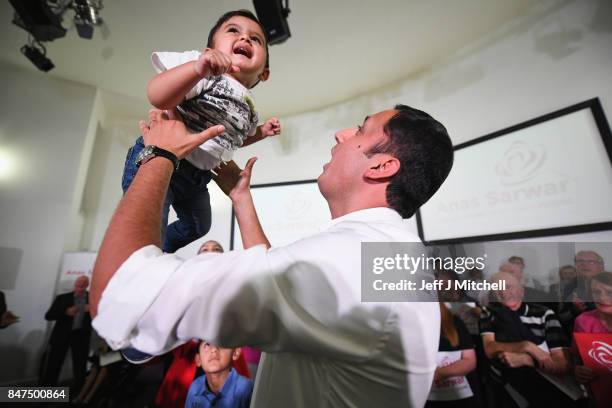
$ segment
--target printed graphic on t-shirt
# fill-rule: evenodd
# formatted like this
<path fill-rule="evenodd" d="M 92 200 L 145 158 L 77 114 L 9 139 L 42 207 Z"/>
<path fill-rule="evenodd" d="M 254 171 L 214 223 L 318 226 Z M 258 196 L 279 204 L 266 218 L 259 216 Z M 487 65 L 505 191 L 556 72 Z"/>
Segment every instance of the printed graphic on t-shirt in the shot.
<path fill-rule="evenodd" d="M 234 150 L 241 146 L 244 140 L 253 130 L 257 125 L 257 115 L 250 107 L 248 101 L 250 97 L 247 89 L 235 81 L 224 76 L 218 76 L 210 79 L 206 87 L 195 97 L 179 104 L 179 111 L 187 127 L 193 132 L 200 132 L 211 126 L 220 124 L 226 127 L 226 132 L 210 141 L 228 150 Z"/>

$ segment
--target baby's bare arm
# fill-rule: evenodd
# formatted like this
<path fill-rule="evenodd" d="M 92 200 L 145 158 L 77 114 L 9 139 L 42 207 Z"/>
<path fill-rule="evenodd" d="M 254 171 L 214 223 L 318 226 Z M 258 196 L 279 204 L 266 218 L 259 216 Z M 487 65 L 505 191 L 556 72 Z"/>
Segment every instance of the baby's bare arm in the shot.
<path fill-rule="evenodd" d="M 202 78 L 197 72 L 195 68 L 196 61 L 191 61 L 162 72 L 155 76 L 149 83 L 147 89 L 148 98 L 151 104 L 159 109 L 167 110 L 173 108 L 183 101 L 185 96 L 198 82 Z"/>
<path fill-rule="evenodd" d="M 147 89 L 147 93 L 150 103 L 157 108 L 165 110 L 171 109 L 181 103 L 189 91 L 202 79 L 210 76 L 239 71 L 239 68 L 232 65 L 230 57 L 223 53 L 212 49 L 206 49 L 202 54 L 199 60 L 185 63 L 162 72 L 154 77 L 149 83 Z"/>
<path fill-rule="evenodd" d="M 279 135 L 281 132 L 281 126 L 280 122 L 277 117 L 272 117 L 263 124 L 257 127 L 256 133 L 252 136 L 247 137 L 244 141 L 242 147 L 244 147 L 260 141 L 268 137 L 273 136 Z"/>

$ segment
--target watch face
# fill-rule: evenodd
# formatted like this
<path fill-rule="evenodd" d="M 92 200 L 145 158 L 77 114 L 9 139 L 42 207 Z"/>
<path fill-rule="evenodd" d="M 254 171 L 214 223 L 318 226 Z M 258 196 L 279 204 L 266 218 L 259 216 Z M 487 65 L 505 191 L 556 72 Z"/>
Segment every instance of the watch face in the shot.
<path fill-rule="evenodd" d="M 143 148 L 138 155 L 136 159 L 136 164 L 139 165 L 146 163 L 154 151 L 154 146 L 152 145 L 148 145 Z"/>

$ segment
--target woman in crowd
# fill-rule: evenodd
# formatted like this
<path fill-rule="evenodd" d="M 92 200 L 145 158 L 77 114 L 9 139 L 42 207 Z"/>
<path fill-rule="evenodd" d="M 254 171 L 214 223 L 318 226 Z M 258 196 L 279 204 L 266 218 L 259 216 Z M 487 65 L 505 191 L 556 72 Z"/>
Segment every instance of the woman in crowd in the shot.
<path fill-rule="evenodd" d="M 474 370 L 476 366 L 476 355 L 471 337 L 462 321 L 451 313 L 449 309 L 442 303 L 440 303 L 441 319 L 441 331 L 439 349 L 437 357 L 437 368 L 434 375 L 434 381 L 425 408 L 445 407 L 462 408 L 472 408 L 477 406 L 473 391 L 467 379 L 466 375 Z"/>
<path fill-rule="evenodd" d="M 602 272 L 592 278 L 591 287 L 592 294 L 596 309 L 589 311 L 585 311 L 576 318 L 574 326 L 574 333 L 612 333 L 612 272 Z M 577 380 L 585 385 L 597 378 L 597 374 L 589 368 L 581 364 L 577 364 L 574 368 L 574 372 Z"/>

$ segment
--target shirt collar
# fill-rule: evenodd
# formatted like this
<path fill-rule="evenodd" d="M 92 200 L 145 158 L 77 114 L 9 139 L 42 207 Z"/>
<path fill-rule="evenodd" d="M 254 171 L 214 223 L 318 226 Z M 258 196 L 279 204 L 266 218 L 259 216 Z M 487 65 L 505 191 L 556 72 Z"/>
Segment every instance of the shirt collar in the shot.
<path fill-rule="evenodd" d="M 204 386 L 201 395 L 212 397 L 221 398 L 228 394 L 230 389 L 235 381 L 237 375 L 235 369 L 230 367 L 230 373 L 226 379 L 226 380 L 218 394 L 215 395 L 209 388 L 205 376 L 204 381 Z"/>
<path fill-rule="evenodd" d="M 402 222 L 403 220 L 401 216 L 393 209 L 386 207 L 376 207 L 374 208 L 369 208 L 355 211 L 336 218 L 324 224 L 320 227 L 320 231 L 324 231 L 341 222 L 348 221 L 360 221 L 364 222 L 371 221 L 381 221 Z"/>

